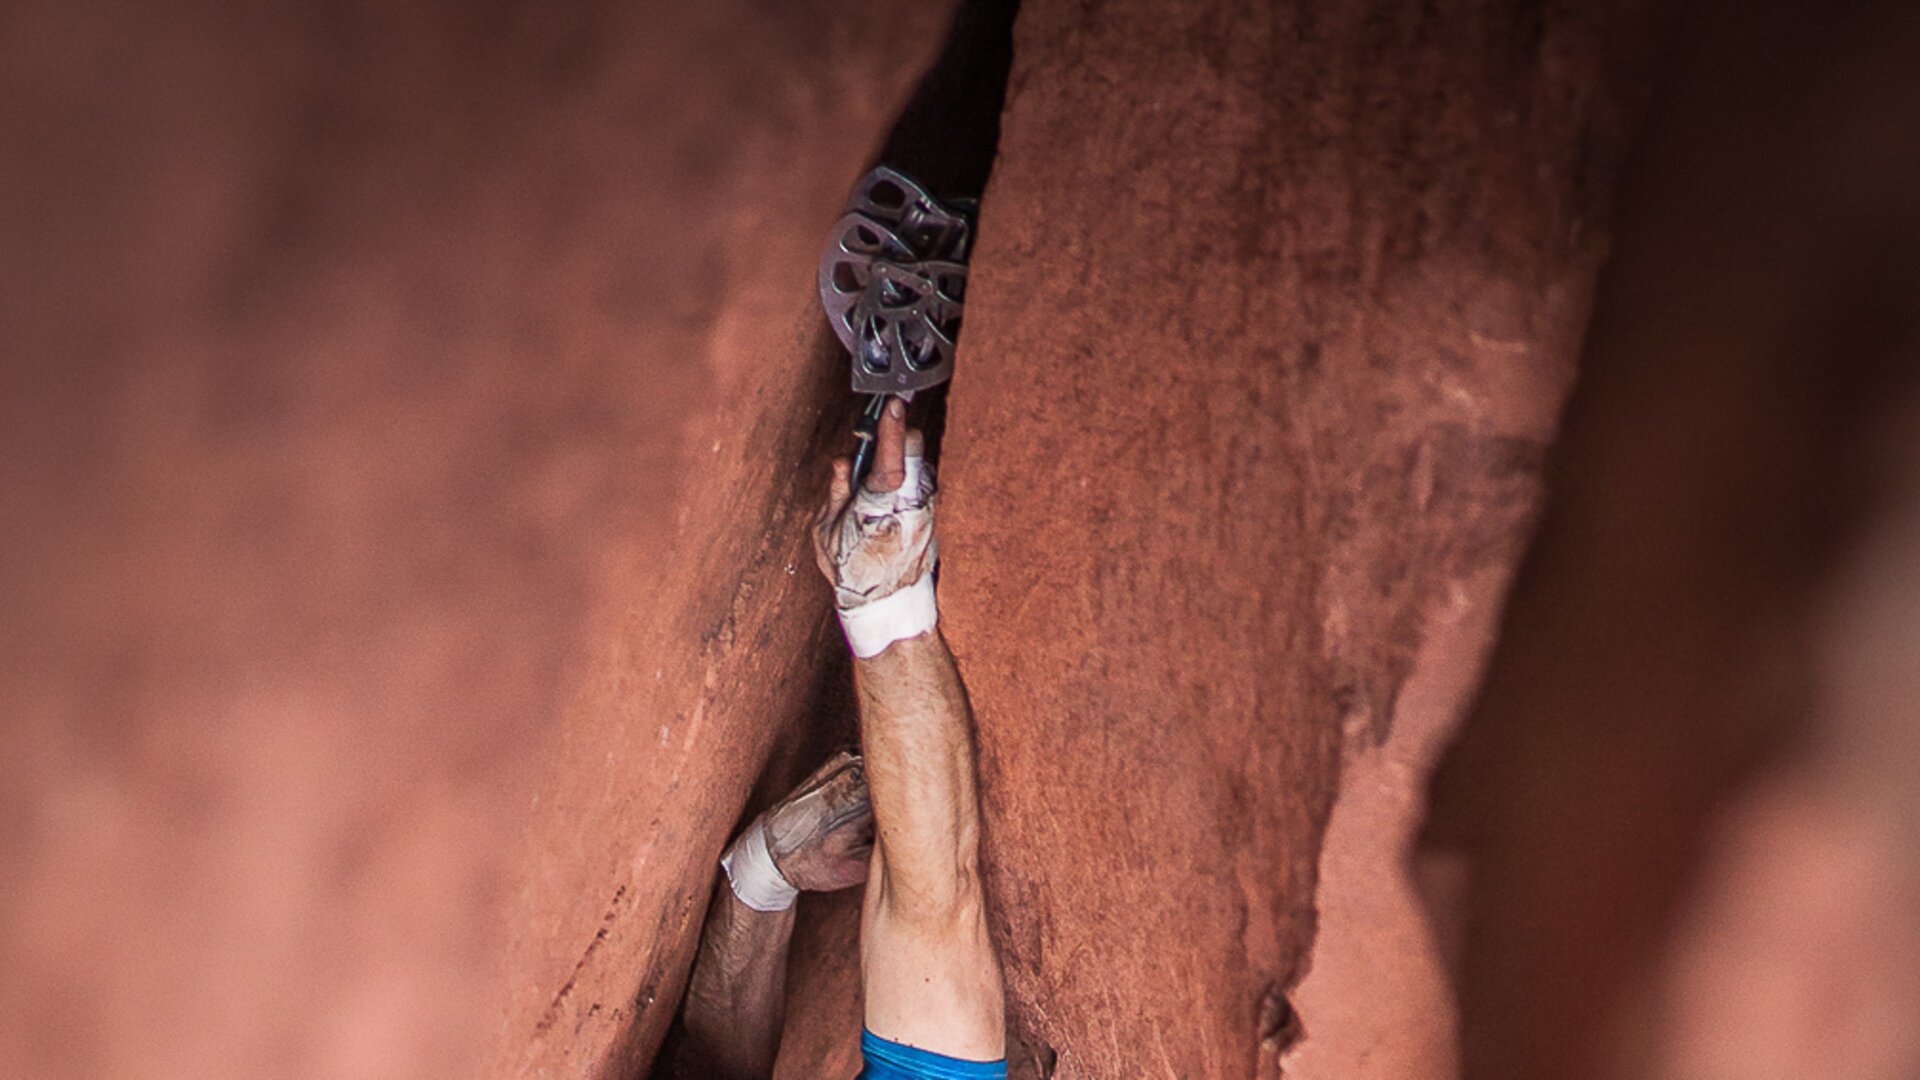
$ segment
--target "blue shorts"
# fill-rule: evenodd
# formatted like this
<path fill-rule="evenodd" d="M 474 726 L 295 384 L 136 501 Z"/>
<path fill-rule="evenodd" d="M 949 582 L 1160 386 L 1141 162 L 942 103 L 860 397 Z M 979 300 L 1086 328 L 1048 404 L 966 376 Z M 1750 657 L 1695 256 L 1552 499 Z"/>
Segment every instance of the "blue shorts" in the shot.
<path fill-rule="evenodd" d="M 958 1059 L 906 1046 L 880 1038 L 863 1029 L 861 1044 L 864 1067 L 856 1080 L 1004 1080 L 1007 1076 L 1006 1060 L 987 1062 Z"/>

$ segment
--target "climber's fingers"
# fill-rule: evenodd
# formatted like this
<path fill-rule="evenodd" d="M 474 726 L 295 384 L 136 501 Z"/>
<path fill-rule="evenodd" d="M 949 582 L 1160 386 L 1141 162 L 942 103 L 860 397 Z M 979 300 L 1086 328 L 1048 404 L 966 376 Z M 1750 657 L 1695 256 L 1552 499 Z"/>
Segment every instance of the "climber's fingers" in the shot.
<path fill-rule="evenodd" d="M 817 565 L 831 583 L 835 578 L 834 564 L 830 555 L 831 538 L 841 514 L 852 497 L 851 460 L 845 457 L 834 459 L 827 497 L 813 523 L 813 544 Z"/>
<path fill-rule="evenodd" d="M 839 513 L 852 496 L 851 469 L 851 460 L 846 457 L 838 457 L 833 462 L 827 504 L 822 514 L 822 519 L 829 522 L 838 517 Z"/>
<path fill-rule="evenodd" d="M 907 435 L 905 403 L 897 397 L 890 399 L 878 424 L 873 464 L 865 480 L 865 489 L 874 492 L 890 492 L 898 489 L 905 480 L 905 459 Z"/>

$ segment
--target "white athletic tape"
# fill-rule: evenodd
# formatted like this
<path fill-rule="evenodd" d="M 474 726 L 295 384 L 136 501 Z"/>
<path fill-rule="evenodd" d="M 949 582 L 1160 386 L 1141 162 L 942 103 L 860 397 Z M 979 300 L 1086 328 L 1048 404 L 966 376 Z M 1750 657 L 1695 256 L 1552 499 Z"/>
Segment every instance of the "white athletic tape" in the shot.
<path fill-rule="evenodd" d="M 927 574 L 917 581 L 878 600 L 839 613 L 842 626 L 854 655 L 862 660 L 876 656 L 893 643 L 926 633 L 936 625 L 938 615 L 932 574 Z"/>
<path fill-rule="evenodd" d="M 922 455 L 915 454 L 903 457 L 903 481 L 895 495 L 909 495 L 923 505 L 931 495 L 931 471 L 927 469 Z M 929 488 L 925 498 L 921 498 L 920 489 L 923 473 L 928 476 Z"/>
<path fill-rule="evenodd" d="M 787 882 L 777 868 L 767 844 L 762 820 L 756 819 L 735 841 L 720 861 L 733 892 L 740 901 L 755 910 L 765 912 L 784 911 L 791 907 L 799 891 Z"/>
<path fill-rule="evenodd" d="M 832 553 L 836 569 L 835 605 L 853 653 L 861 659 L 875 657 L 892 643 L 926 633 L 938 623 L 932 572 L 938 557 L 933 508 L 935 489 L 933 469 L 917 455 L 904 458 L 904 482 L 894 491 L 857 490 L 834 538 Z"/>

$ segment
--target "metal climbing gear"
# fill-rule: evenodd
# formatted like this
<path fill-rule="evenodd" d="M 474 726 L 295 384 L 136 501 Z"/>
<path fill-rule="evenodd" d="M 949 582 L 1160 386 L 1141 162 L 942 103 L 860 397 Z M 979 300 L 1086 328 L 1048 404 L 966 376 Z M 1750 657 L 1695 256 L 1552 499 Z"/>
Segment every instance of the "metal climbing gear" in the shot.
<path fill-rule="evenodd" d="M 918 184 L 892 167 L 880 166 L 865 176 L 852 193 L 844 215 L 834 226 L 819 265 L 819 289 L 831 326 L 852 357 L 852 389 L 867 394 L 904 394 L 936 386 L 950 378 L 964 302 L 971 223 L 962 210 L 943 205 Z"/>

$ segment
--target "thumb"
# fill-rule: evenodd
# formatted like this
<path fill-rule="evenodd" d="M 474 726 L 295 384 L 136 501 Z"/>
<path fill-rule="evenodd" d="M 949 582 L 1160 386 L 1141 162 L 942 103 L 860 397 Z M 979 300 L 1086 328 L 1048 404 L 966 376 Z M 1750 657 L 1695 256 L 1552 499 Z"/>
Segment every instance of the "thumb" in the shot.
<path fill-rule="evenodd" d="M 832 462 L 832 473 L 829 486 L 827 516 L 835 516 L 852 496 L 851 463 L 847 457 L 839 457 Z"/>

